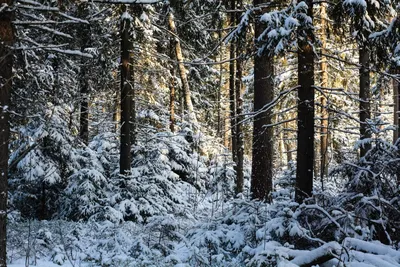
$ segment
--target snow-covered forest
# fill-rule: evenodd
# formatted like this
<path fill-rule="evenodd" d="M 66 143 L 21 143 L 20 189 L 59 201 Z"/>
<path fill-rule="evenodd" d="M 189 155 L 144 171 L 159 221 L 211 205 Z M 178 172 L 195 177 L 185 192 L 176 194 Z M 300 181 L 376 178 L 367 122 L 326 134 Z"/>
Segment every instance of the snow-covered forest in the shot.
<path fill-rule="evenodd" d="M 93 267 L 154 266 L 213 266 L 260 267 L 331 266 L 378 267 L 400 266 L 400 96 L 400 4 L 398 0 L 252 0 L 0 0 L 0 267 L 43 266 Z"/>

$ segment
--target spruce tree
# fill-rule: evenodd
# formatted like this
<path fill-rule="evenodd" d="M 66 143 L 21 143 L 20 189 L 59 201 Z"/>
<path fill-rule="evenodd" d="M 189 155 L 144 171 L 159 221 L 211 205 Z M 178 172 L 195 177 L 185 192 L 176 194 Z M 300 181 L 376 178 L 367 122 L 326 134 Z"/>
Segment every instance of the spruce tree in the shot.
<path fill-rule="evenodd" d="M 274 55 L 272 50 L 262 50 L 257 52 L 254 57 L 254 90 L 253 105 L 255 115 L 253 121 L 252 167 L 251 186 L 252 198 L 262 200 L 266 199 L 272 190 L 274 145 L 273 140 L 272 115 L 272 110 L 262 110 L 265 106 L 272 102 L 274 94 Z M 255 24 L 255 43 L 258 48 L 258 39 L 263 32 L 265 27 L 260 20 L 260 15 L 263 9 L 257 6 L 266 3 L 266 1 L 260 0 L 255 0 L 254 5 L 256 9 Z"/>

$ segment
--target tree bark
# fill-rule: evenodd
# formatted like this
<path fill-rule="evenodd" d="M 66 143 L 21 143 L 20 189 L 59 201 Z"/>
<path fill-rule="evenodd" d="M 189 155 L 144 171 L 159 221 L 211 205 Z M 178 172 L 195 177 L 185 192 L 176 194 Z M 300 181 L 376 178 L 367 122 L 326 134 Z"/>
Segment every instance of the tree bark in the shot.
<path fill-rule="evenodd" d="M 82 81 L 81 79 L 80 92 L 81 99 L 80 110 L 80 126 L 79 135 L 83 142 L 87 145 L 89 140 L 89 100 L 88 93 L 89 93 L 87 80 L 84 77 Z M 81 70 L 81 75 L 85 76 L 85 72 Z"/>
<path fill-rule="evenodd" d="M 254 98 L 253 102 L 255 115 L 253 123 L 252 164 L 251 187 L 252 199 L 269 200 L 269 195 L 272 190 L 273 166 L 273 128 L 264 126 L 272 124 L 272 109 L 258 113 L 264 106 L 273 100 L 274 78 L 274 57 L 271 51 L 267 51 L 267 54 L 262 55 L 256 54 L 254 58 Z M 256 41 L 264 29 L 264 28 L 257 16 L 255 21 L 255 35 Z M 267 2 L 264 0 L 254 0 L 254 6 Z"/>
<path fill-rule="evenodd" d="M 223 80 L 224 64 L 220 64 L 219 73 L 219 84 L 217 94 L 217 136 L 223 139 L 222 125 L 222 107 L 221 102 L 223 89 L 224 83 L 223 85 Z M 221 44 L 220 49 L 220 55 L 219 60 L 222 61 L 224 53 L 223 52 L 223 47 Z M 222 41 L 222 33 L 223 32 L 219 31 L 218 36 L 219 40 Z M 223 23 L 221 22 L 220 21 L 219 26 L 221 28 L 223 27 Z"/>
<path fill-rule="evenodd" d="M 224 145 L 227 149 L 229 147 L 230 139 L 230 106 L 228 101 L 229 97 L 229 80 L 224 86 L 224 111 L 224 136 L 223 134 L 224 141 Z"/>
<path fill-rule="evenodd" d="M 328 164 L 329 160 L 328 155 L 328 118 L 328 112 L 326 107 L 327 103 L 326 97 L 322 93 L 321 98 L 321 120 L 320 143 L 320 178 L 323 185 L 324 176 L 328 176 Z M 326 3 L 320 3 L 321 13 L 321 27 L 322 31 L 321 38 L 321 51 L 322 51 L 320 67 L 321 67 L 321 88 L 328 88 L 328 68 L 327 59 L 324 55 L 326 50 L 326 42 L 327 44 L 326 35 L 326 24 L 327 20 Z"/>
<path fill-rule="evenodd" d="M 130 22 L 131 24 L 130 17 L 127 12 L 125 6 L 123 6 L 123 13 L 121 17 L 121 24 L 120 28 L 121 40 L 121 81 L 120 85 L 121 89 L 121 134 L 120 139 L 121 143 L 120 148 L 120 174 L 125 175 L 130 173 L 131 155 L 130 156 L 131 142 L 130 122 L 131 114 L 131 83 L 130 79 L 131 77 L 130 56 L 129 52 L 131 45 L 129 38 Z"/>
<path fill-rule="evenodd" d="M 399 112 L 400 106 L 399 87 L 400 89 L 399 77 L 395 78 L 397 79 L 393 79 L 393 98 L 394 108 L 393 112 L 394 118 L 393 124 L 395 125 L 395 129 L 393 137 L 393 143 L 395 144 L 397 140 L 399 137 L 399 129 L 400 123 L 399 118 L 400 120 Z M 394 70 L 394 74 L 399 74 L 399 71 Z"/>
<path fill-rule="evenodd" d="M 399 146 L 397 142 L 397 141 L 399 137 L 400 117 L 399 113 L 400 111 L 400 94 L 399 96 L 400 90 L 399 73 L 400 73 L 398 68 L 393 68 L 393 73 L 397 75 L 396 79 L 393 79 L 393 99 L 394 105 L 393 116 L 394 120 L 393 123 L 395 127 L 395 129 L 393 133 L 393 144 L 397 144 L 397 146 Z M 396 172 L 397 181 L 397 185 L 400 185 L 400 171 L 398 168 Z M 400 153 L 398 152 L 399 157 L 400 157 Z"/>
<path fill-rule="evenodd" d="M 367 121 L 371 118 L 370 101 L 371 97 L 370 80 L 370 69 L 369 71 L 370 58 L 368 46 L 365 42 L 359 46 L 359 63 L 361 67 L 359 71 L 360 79 L 360 85 L 359 96 L 360 102 L 359 106 L 360 110 L 359 117 L 360 115 L 360 141 L 367 139 L 371 137 Z M 369 149 L 371 148 L 371 144 L 365 144 L 360 147 L 360 157 L 364 157 Z"/>
<path fill-rule="evenodd" d="M 241 58 L 244 44 L 244 40 L 240 39 L 237 45 L 236 55 L 239 58 L 236 62 L 236 77 L 235 86 L 236 116 L 237 114 L 236 127 L 237 153 L 236 176 L 236 194 L 243 192 L 244 180 L 243 166 L 244 160 L 244 152 L 243 131 L 242 127 L 243 113 L 242 85 L 243 67 L 243 59 Z M 242 0 L 238 0 L 237 7 L 239 9 L 243 8 L 243 4 Z M 240 20 L 240 13 L 237 13 L 236 20 L 238 23 Z"/>
<path fill-rule="evenodd" d="M 171 131 L 171 132 L 175 132 L 175 125 L 176 121 L 175 116 L 175 108 L 176 88 L 177 86 L 175 76 L 175 64 L 172 64 L 171 68 L 170 69 L 170 76 L 169 87 L 170 95 L 169 110 L 170 114 L 169 119 L 170 117 L 170 123 L 169 127 Z M 175 59 L 174 44 L 174 37 L 170 39 L 169 55 L 171 59 Z"/>
<path fill-rule="evenodd" d="M 6 248 L 7 233 L 6 235 L 7 213 L 8 173 L 9 146 L 10 130 L 8 106 L 10 106 L 10 95 L 12 87 L 13 67 L 13 52 L 10 48 L 14 43 L 14 31 L 12 23 L 13 19 L 13 11 L 9 10 L 5 10 L 0 15 L 0 98 L 0 267 L 4 267 L 7 265 Z M 0 7 L 4 4 L 10 6 L 14 5 L 12 0 L 0 0 Z"/>
<path fill-rule="evenodd" d="M 134 57 L 130 55 L 130 63 L 131 61 L 130 68 L 130 102 L 131 100 L 130 107 L 131 112 L 130 115 L 130 137 L 131 145 L 137 144 L 136 143 L 136 134 L 137 136 L 136 127 L 136 101 L 135 88 L 134 86 L 135 82 L 135 78 L 133 69 L 134 63 Z"/>
<path fill-rule="evenodd" d="M 113 120 L 115 124 L 115 130 L 118 130 L 118 124 L 119 124 L 121 119 L 120 118 L 121 113 L 120 106 L 120 90 L 116 90 L 116 92 L 114 102 L 114 107 Z"/>
<path fill-rule="evenodd" d="M 176 58 L 178 62 L 178 67 L 184 93 L 184 97 L 187 110 L 188 110 L 189 118 L 189 122 L 193 124 L 197 124 L 197 121 L 193 105 L 191 98 L 191 94 L 188 79 L 186 73 L 186 69 L 183 62 L 184 62 L 183 58 L 182 51 L 179 39 L 177 37 L 177 31 L 174 19 L 174 17 L 171 11 L 168 14 L 168 18 L 169 28 L 171 32 L 175 34 L 175 39 L 174 37 L 175 45 L 175 50 Z"/>
<path fill-rule="evenodd" d="M 314 99 L 315 95 L 314 88 L 314 58 L 313 49 L 310 43 L 313 39 L 313 31 L 311 27 L 306 26 L 299 31 L 303 30 L 306 36 L 302 36 L 302 32 L 299 32 L 298 44 L 299 48 L 298 53 L 298 102 L 298 116 L 297 157 L 296 180 L 296 187 L 295 198 L 298 203 L 302 202 L 306 197 L 311 196 L 313 187 L 314 150 Z M 313 4 L 312 0 L 305 0 L 308 7 L 307 14 L 309 17 L 313 18 Z"/>
<path fill-rule="evenodd" d="M 176 86 L 175 75 L 175 68 L 173 67 L 171 67 L 170 72 L 171 77 L 170 78 L 169 88 L 170 90 L 170 101 L 169 105 L 170 115 L 170 128 L 171 132 L 175 132 L 175 90 Z"/>
<path fill-rule="evenodd" d="M 80 88 L 80 120 L 79 135 L 82 141 L 87 145 L 89 141 L 89 86 L 87 74 L 87 68 L 88 60 L 82 57 L 81 61 L 80 76 L 79 80 Z M 83 52 L 88 47 L 90 42 L 90 25 L 82 24 L 79 32 L 81 51 Z M 82 3 L 78 6 L 81 17 L 87 16 L 87 3 Z"/>
<path fill-rule="evenodd" d="M 234 170 L 236 170 L 237 162 L 237 155 L 236 120 L 236 103 L 235 98 L 236 100 L 235 93 L 235 61 L 233 60 L 235 57 L 235 46 L 231 41 L 229 49 L 229 56 L 230 60 L 229 65 L 229 91 L 230 113 L 231 139 L 231 143 L 232 159 L 235 164 Z M 232 12 L 230 15 L 230 22 L 231 26 L 235 26 L 235 14 Z M 236 7 L 236 3 L 235 0 L 230 0 L 230 4 L 231 4 L 230 8 L 234 11 Z"/>

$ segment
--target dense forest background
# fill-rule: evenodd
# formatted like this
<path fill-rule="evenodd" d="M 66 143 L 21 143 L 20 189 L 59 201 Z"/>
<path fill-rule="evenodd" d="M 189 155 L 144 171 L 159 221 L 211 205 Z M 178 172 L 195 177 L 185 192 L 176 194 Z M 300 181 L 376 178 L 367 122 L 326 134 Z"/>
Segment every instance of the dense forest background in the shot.
<path fill-rule="evenodd" d="M 69 266 L 379 266 L 400 266 L 399 123 L 400 97 L 400 4 L 394 0 L 270 1 L 222 0 L 78 0 L 0 0 L 0 266 L 46 266 L 51 263 Z"/>

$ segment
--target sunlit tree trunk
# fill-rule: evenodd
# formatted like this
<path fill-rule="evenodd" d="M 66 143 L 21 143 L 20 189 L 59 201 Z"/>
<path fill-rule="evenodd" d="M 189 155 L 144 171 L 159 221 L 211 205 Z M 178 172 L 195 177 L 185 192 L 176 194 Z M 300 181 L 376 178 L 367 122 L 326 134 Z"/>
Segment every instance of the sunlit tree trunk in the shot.
<path fill-rule="evenodd" d="M 231 41 L 229 49 L 229 56 L 230 60 L 229 65 L 229 103 L 230 111 L 231 139 L 231 143 L 232 159 L 235 164 L 237 163 L 237 153 L 236 122 L 236 118 L 235 83 L 235 60 L 234 62 L 235 54 L 235 46 Z M 231 27 L 235 25 L 235 14 L 232 12 L 230 15 L 230 21 Z M 230 7 L 233 11 L 236 7 L 236 0 L 230 0 Z M 235 169 L 236 171 L 236 164 Z"/>
<path fill-rule="evenodd" d="M 328 112 L 326 107 L 327 103 L 326 97 L 322 93 L 321 98 L 321 119 L 320 142 L 320 178 L 323 185 L 324 176 L 328 175 L 328 160 L 329 162 L 328 153 Z M 324 55 L 326 52 L 326 46 L 327 42 L 326 38 L 327 16 L 326 7 L 326 3 L 321 3 L 321 39 L 321 51 L 322 51 L 320 67 L 321 67 L 321 88 L 328 88 L 328 68 L 327 59 Z"/>
<path fill-rule="evenodd" d="M 289 126 L 290 128 L 289 122 L 285 122 L 284 125 L 283 137 L 284 141 L 285 150 L 287 162 L 287 166 L 289 163 L 289 162 L 293 160 L 292 154 L 292 150 L 291 143 L 289 139 Z"/>
<path fill-rule="evenodd" d="M 134 58 L 131 54 L 130 57 L 130 63 L 131 61 L 130 68 L 130 100 L 131 98 L 130 108 L 131 112 L 130 117 L 130 139 L 131 145 L 137 144 L 136 143 L 136 134 L 137 136 L 136 127 L 136 104 L 135 83 L 135 74 L 133 70 L 134 62 Z"/>
<path fill-rule="evenodd" d="M 119 128 L 118 125 L 120 122 L 121 111 L 120 108 L 121 107 L 120 100 L 121 99 L 120 94 L 120 90 L 116 90 L 114 101 L 114 106 L 113 121 L 115 124 L 115 129 L 117 130 Z"/>
<path fill-rule="evenodd" d="M 7 213 L 8 173 L 9 145 L 10 133 L 9 114 L 8 109 L 10 105 L 10 95 L 12 87 L 12 80 L 13 74 L 12 70 L 13 66 L 13 52 L 10 47 L 14 44 L 14 32 L 12 23 L 13 19 L 13 12 L 10 10 L 3 10 L 0 16 L 0 96 L 0 267 L 4 267 L 7 265 L 6 248 L 7 233 L 6 235 Z M 13 1 L 9 0 L 0 0 L 0 6 L 7 5 L 11 7 L 13 5 Z"/>
<path fill-rule="evenodd" d="M 177 39 L 177 31 L 174 18 L 174 17 L 171 10 L 168 14 L 168 20 L 169 30 L 173 33 L 175 34 L 174 43 L 175 41 L 175 53 L 176 59 L 178 62 L 178 67 L 179 73 L 181 80 L 184 94 L 184 98 L 186 106 L 189 116 L 189 122 L 197 125 L 197 121 L 191 97 L 191 93 L 184 63 L 181 46 L 179 39 L 178 37 Z"/>
<path fill-rule="evenodd" d="M 224 102 L 224 145 L 227 149 L 229 147 L 230 141 L 230 106 L 228 101 L 229 97 L 229 80 L 224 86 L 224 97 L 225 95 Z"/>
<path fill-rule="evenodd" d="M 224 70 L 224 64 L 220 64 L 219 73 L 219 84 L 217 94 L 217 136 L 223 139 L 223 122 L 222 97 L 224 85 L 224 80 L 223 76 Z M 223 47 L 221 44 L 220 48 L 220 52 L 219 50 L 220 55 L 219 60 L 222 62 L 224 54 Z M 218 31 L 218 37 L 222 42 L 222 31 Z M 221 20 L 219 24 L 220 29 L 222 29 L 223 25 L 223 21 Z"/>
<path fill-rule="evenodd" d="M 313 187 L 314 152 L 314 99 L 315 95 L 314 88 L 314 54 L 313 49 L 310 43 L 313 39 L 313 29 L 307 26 L 304 30 L 306 37 L 302 36 L 298 38 L 298 95 L 298 117 L 297 156 L 296 181 L 296 188 L 295 197 L 297 202 L 302 202 L 306 197 L 311 196 Z M 313 18 L 313 0 L 305 0 L 308 7 L 307 14 L 309 17 Z"/>

